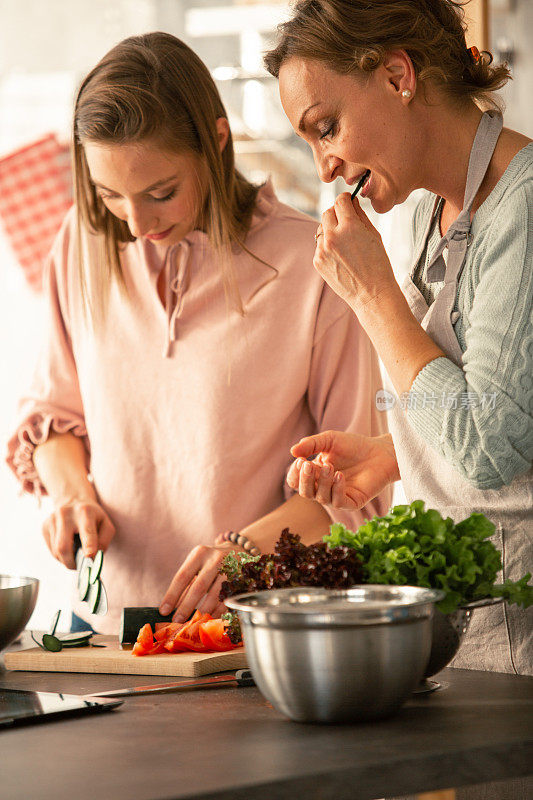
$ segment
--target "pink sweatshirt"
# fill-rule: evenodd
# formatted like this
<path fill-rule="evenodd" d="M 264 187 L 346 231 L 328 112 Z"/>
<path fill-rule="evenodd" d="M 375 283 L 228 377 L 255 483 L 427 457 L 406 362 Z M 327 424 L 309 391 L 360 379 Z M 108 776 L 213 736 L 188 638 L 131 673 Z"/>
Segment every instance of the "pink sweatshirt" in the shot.
<path fill-rule="evenodd" d="M 166 256 L 168 312 L 159 299 L 156 283 L 165 259 L 149 241 L 139 239 L 125 247 L 122 264 L 131 301 L 125 300 L 115 285 L 111 289 L 106 325 L 94 335 L 84 322 L 77 275 L 75 216 L 70 211 L 53 247 L 47 273 L 50 314 L 48 334 L 30 392 L 22 399 L 20 425 L 9 443 L 8 462 L 27 491 L 44 491 L 32 462 L 34 446 L 46 440 L 50 428 L 84 437 L 90 456 L 90 471 L 100 500 L 118 530 L 105 556 L 102 577 L 108 594 L 109 611 L 106 617 L 94 617 L 75 599 L 74 610 L 102 633 L 117 633 L 123 606 L 158 605 L 182 560 L 196 544 L 210 544 L 221 530 L 242 528 L 279 506 L 291 493 L 284 479 L 292 459 L 288 448 L 302 437 L 331 427 L 375 436 L 386 432 L 385 414 L 376 411 L 374 399 L 381 382 L 377 359 L 370 342 L 347 306 L 333 293 L 312 267 L 316 221 L 279 202 L 269 184 L 261 189 L 246 247 L 277 269 L 278 275 L 243 251 L 235 252 L 234 263 L 247 315 L 228 312 L 217 262 L 203 232 L 193 231 Z M 338 512 L 334 516 L 352 526 L 387 510 L 392 495 L 387 491 L 359 513 Z M 94 253 L 94 237 L 87 236 L 87 250 Z"/>

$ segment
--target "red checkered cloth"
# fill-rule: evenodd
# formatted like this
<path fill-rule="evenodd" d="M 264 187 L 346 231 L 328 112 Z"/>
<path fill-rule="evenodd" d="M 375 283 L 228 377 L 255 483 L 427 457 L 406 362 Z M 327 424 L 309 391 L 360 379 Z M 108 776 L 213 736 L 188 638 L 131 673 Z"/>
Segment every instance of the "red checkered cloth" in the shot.
<path fill-rule="evenodd" d="M 0 159 L 0 220 L 16 257 L 23 269 L 28 282 L 36 291 L 41 289 L 44 261 L 66 214 L 73 202 L 70 157 L 70 149 L 68 145 L 60 143 L 53 133 Z"/>

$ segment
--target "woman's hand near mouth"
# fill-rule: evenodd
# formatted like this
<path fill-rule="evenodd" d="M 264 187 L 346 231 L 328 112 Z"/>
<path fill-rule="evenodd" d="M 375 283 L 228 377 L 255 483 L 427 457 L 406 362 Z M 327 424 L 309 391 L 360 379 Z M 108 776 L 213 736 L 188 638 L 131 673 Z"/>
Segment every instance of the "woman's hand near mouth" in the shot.
<path fill-rule="evenodd" d="M 352 199 L 349 193 L 343 193 L 337 197 L 334 206 L 323 213 L 321 225 L 322 235 L 318 237 L 316 250 L 313 262 L 315 268 L 332 289 L 344 299 L 356 313 L 380 294 L 387 292 L 400 292 L 391 265 L 379 234 L 359 205 L 357 198 Z"/>
<path fill-rule="evenodd" d="M 315 268 L 327 283 L 353 310 L 379 355 L 398 395 L 408 392 L 421 369 L 434 359 L 445 355 L 416 320 L 396 280 L 380 236 L 361 208 L 357 199 L 345 193 L 337 197 L 334 206 L 323 213 L 313 264 Z"/>

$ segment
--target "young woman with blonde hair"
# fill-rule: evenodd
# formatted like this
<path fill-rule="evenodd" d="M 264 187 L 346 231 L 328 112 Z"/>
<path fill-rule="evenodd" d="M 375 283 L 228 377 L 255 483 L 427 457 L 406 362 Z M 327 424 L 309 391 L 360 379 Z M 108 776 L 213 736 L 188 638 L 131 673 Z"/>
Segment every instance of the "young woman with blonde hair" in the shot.
<path fill-rule="evenodd" d="M 240 545 L 269 551 L 286 525 L 310 542 L 327 532 L 331 516 L 318 503 L 300 498 L 284 485 L 294 439 L 330 426 L 359 430 L 370 436 L 385 433 L 385 422 L 373 403 L 381 378 L 372 345 L 345 304 L 317 276 L 310 276 L 316 222 L 279 202 L 269 182 L 257 188 L 235 169 L 233 145 L 226 113 L 208 69 L 186 45 L 166 32 L 128 38 L 112 49 L 82 82 L 74 108 L 75 207 L 68 215 L 53 248 L 47 271 L 50 325 L 33 384 L 22 403 L 20 423 L 9 444 L 9 462 L 27 491 L 50 494 L 55 509 L 43 526 L 50 552 L 70 569 L 74 568 L 73 535 L 79 532 L 85 554 L 106 550 L 102 577 L 109 596 L 109 614 L 94 618 L 83 604 L 76 602 L 74 624 L 117 633 L 122 607 L 160 604 L 163 614 L 175 608 L 175 619 L 186 619 L 196 606 L 215 615 L 219 610 L 220 561 L 227 549 L 236 547 L 221 533 L 230 529 L 241 533 Z M 363 510 L 348 515 L 352 524 L 387 508 L 391 494 L 386 490 Z"/>

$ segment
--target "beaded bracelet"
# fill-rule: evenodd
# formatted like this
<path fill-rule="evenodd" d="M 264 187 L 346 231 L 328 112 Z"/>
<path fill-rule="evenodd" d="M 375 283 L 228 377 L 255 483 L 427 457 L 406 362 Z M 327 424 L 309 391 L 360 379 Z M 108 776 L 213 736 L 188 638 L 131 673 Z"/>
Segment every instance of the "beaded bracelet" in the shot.
<path fill-rule="evenodd" d="M 255 543 L 242 534 L 234 531 L 227 531 L 217 536 L 216 543 L 231 542 L 241 547 L 252 556 L 261 556 L 261 551 L 255 544 Z"/>

